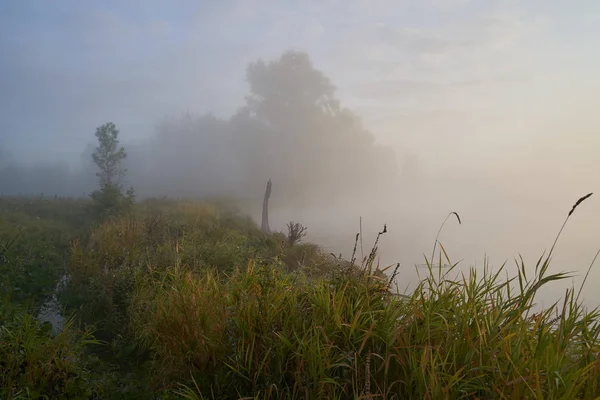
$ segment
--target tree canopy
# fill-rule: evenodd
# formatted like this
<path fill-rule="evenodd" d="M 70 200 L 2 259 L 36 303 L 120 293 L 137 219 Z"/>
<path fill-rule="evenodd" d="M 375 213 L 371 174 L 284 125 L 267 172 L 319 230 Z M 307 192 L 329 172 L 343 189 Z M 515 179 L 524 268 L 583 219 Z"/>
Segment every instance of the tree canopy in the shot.
<path fill-rule="evenodd" d="M 245 104 L 231 120 L 235 146 L 239 154 L 246 162 L 244 182 L 266 181 L 270 177 L 289 198 L 299 198 L 305 200 L 317 194 L 335 197 L 352 193 L 358 188 L 367 189 L 379 180 L 385 180 L 398 172 L 393 151 L 376 144 L 373 134 L 364 128 L 359 117 L 351 111 L 342 107 L 335 95 L 336 88 L 322 72 L 314 68 L 307 53 L 291 51 L 283 54 L 278 60 L 267 62 L 259 60 L 250 64 L 247 69 L 247 80 L 251 89 Z"/>

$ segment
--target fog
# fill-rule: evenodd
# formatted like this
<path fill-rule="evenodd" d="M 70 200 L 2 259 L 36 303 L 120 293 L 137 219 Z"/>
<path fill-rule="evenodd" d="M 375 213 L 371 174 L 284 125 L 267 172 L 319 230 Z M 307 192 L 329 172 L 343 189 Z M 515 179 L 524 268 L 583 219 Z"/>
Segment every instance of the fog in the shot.
<path fill-rule="evenodd" d="M 439 237 L 451 260 L 466 269 L 471 265 L 481 268 L 486 258 L 493 269 L 521 255 L 532 270 L 539 255 L 548 250 L 573 203 L 588 192 L 598 192 L 577 209 L 558 244 L 550 272 L 575 271 L 575 279 L 548 287 L 541 298 L 548 304 L 562 295 L 567 286 L 579 284 L 600 244 L 600 192 L 599 188 L 600 116 L 597 111 L 600 62 L 600 2 L 442 0 L 283 2 L 273 1 L 176 2 L 127 0 L 92 3 L 70 0 L 55 3 L 20 0 L 0 4 L 0 193 L 84 196 L 96 187 L 92 158 L 95 128 L 111 120 L 120 130 L 120 138 L 127 151 L 127 185 L 133 185 L 138 196 L 200 197 L 237 197 L 244 211 L 260 222 L 261 201 L 267 179 L 273 179 L 270 226 L 283 231 L 291 219 L 308 226 L 308 238 L 330 251 L 350 255 L 361 218 L 365 254 L 385 222 L 389 230 L 380 241 L 381 264 L 402 263 L 398 286 L 415 285 L 415 266 L 430 254 L 439 226 L 451 210 L 460 213 L 462 224 L 450 219 Z M 582 296 L 592 307 L 600 303 L 595 287 L 600 281 L 600 268 L 594 268 Z"/>

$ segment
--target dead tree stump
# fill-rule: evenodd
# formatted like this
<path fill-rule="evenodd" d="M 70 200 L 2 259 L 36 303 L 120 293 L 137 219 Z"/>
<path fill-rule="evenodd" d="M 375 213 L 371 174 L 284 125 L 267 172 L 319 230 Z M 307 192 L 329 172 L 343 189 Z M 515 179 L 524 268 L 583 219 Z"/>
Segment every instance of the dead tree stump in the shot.
<path fill-rule="evenodd" d="M 268 219 L 268 202 L 271 194 L 271 190 L 272 184 L 270 178 L 267 184 L 265 193 L 263 203 L 262 217 L 261 230 L 266 233 L 270 233 L 270 231 Z"/>

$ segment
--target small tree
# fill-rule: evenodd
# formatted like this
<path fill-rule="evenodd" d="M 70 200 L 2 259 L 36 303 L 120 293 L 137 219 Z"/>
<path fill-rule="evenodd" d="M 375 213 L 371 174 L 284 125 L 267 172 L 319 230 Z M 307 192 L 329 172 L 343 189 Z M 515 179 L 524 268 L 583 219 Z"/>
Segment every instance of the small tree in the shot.
<path fill-rule="evenodd" d="M 135 198 L 133 188 L 128 189 L 126 196 L 123 193 L 121 183 L 126 171 L 122 166 L 122 162 L 127 156 L 124 147 L 119 148 L 118 131 L 114 123 L 109 122 L 97 128 L 95 135 L 99 144 L 92 155 L 93 160 L 100 170 L 96 174 L 99 180 L 99 189 L 91 194 L 92 199 L 97 212 L 103 216 L 119 213 L 130 209 L 134 202 Z"/>
<path fill-rule="evenodd" d="M 128 156 L 123 147 L 118 148 L 119 143 L 118 136 L 119 132 L 114 123 L 109 122 L 97 128 L 95 135 L 99 141 L 99 146 L 95 148 L 95 152 L 92 155 L 94 161 L 100 170 L 96 175 L 99 178 L 100 186 L 108 185 L 118 187 L 125 174 L 126 170 L 122 168 L 121 163 Z"/>

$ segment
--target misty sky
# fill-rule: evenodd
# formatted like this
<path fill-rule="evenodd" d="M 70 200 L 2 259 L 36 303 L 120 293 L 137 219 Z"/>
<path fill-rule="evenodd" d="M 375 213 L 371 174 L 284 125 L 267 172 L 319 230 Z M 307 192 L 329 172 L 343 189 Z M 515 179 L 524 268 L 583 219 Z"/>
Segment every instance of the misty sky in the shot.
<path fill-rule="evenodd" d="M 385 214 L 394 229 L 404 229 L 402 252 L 411 252 L 407 259 L 414 262 L 428 248 L 443 217 L 452 209 L 462 212 L 465 223 L 462 228 L 450 227 L 447 236 L 459 257 L 471 261 L 492 253 L 497 264 L 521 252 L 537 255 L 550 245 L 563 214 L 578 197 L 595 190 L 600 198 L 600 114 L 597 110 L 600 90 L 600 2 L 593 0 L 525 0 L 521 1 L 446 0 L 298 1 L 252 0 L 243 1 L 63 0 L 59 1 L 7 0 L 0 2 L 0 146 L 22 161 L 61 160 L 78 163 L 97 126 L 109 120 L 118 125 L 124 142 L 152 135 L 162 118 L 187 113 L 202 114 L 209 111 L 226 118 L 242 105 L 248 89 L 244 74 L 247 64 L 259 58 L 272 59 L 291 48 L 308 52 L 315 65 L 331 79 L 343 104 L 357 113 L 377 140 L 395 149 L 400 165 L 410 159 L 423 181 L 371 219 L 370 233 L 377 231 Z M 559 257 L 557 269 L 581 270 L 599 245 L 600 199 L 594 199 L 565 235 L 563 258 Z M 322 229 L 321 238 L 332 237 L 343 225 L 319 218 L 312 226 Z M 396 258 L 394 241 L 381 245 Z M 353 209 L 343 216 L 365 213 L 364 209 Z M 339 240 L 353 238 L 353 230 Z"/>
<path fill-rule="evenodd" d="M 130 137 L 148 134 L 159 117 L 174 114 L 211 111 L 219 115 L 230 115 L 240 104 L 246 91 L 243 72 L 247 63 L 260 57 L 271 58 L 290 48 L 308 51 L 317 67 L 331 77 L 343 102 L 357 111 L 380 140 L 404 148 L 444 156 L 453 143 L 452 153 L 464 157 L 463 147 L 478 154 L 545 135 L 546 125 L 554 125 L 557 111 L 572 106 L 576 96 L 591 96 L 599 86 L 600 3 L 596 1 L 485 1 L 469 0 L 361 1 L 157 1 L 135 0 L 94 2 L 77 0 L 45 1 L 13 0 L 0 4 L 0 132 L 3 145 L 24 158 L 54 158 L 81 152 L 97 125 L 112 119 Z M 537 123 L 523 127 L 523 121 L 535 118 Z"/>

